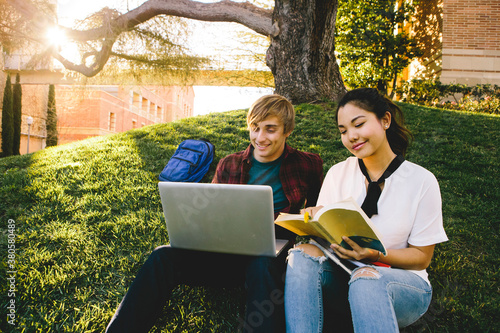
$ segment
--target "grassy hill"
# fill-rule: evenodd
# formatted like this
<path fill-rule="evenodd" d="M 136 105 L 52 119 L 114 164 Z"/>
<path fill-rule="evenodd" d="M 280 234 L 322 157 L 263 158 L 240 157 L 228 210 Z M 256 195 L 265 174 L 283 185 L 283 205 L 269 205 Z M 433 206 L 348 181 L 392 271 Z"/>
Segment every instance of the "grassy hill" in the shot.
<path fill-rule="evenodd" d="M 3 308 L 15 299 L 15 317 L 17 328 L 25 328 L 27 332 L 102 332 L 142 263 L 156 246 L 169 243 L 157 188 L 157 177 L 179 143 L 186 138 L 206 137 L 216 145 L 216 160 L 232 152 L 245 149 L 248 143 L 244 111 L 232 111 L 187 119 L 167 124 L 154 125 L 120 134 L 90 139 L 29 154 L 0 160 L 0 201 L 1 233 L 0 302 Z M 500 118 L 496 116 L 452 112 L 404 104 L 403 108 L 416 139 L 406 158 L 433 171 L 439 181 L 442 190 L 444 222 L 450 241 L 437 246 L 429 274 L 434 288 L 434 298 L 427 315 L 404 332 L 500 332 L 498 283 L 499 261 L 499 174 Z M 169 314 L 159 320 L 157 332 L 236 332 L 238 325 L 238 316 L 243 313 L 242 290 L 217 290 L 183 287 L 176 291 L 173 299 L 167 306 Z M 324 160 L 325 170 L 348 156 L 333 122 L 331 106 L 303 104 L 297 107 L 297 126 L 289 142 L 298 149 L 319 153 Z M 14 331 L 3 314 L 0 318 L 0 331 Z M 7 249 L 15 233 L 15 253 Z M 215 162 L 205 181 L 210 180 L 215 168 Z M 9 262 L 9 253 L 16 261 Z"/>

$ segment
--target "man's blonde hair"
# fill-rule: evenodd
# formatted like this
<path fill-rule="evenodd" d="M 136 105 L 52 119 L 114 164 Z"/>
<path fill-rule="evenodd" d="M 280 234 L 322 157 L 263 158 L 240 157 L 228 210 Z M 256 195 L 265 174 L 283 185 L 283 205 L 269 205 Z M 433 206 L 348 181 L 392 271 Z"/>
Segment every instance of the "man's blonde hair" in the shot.
<path fill-rule="evenodd" d="M 252 125 L 259 123 L 270 116 L 277 116 L 282 122 L 284 126 L 284 134 L 292 132 L 295 126 L 295 111 L 292 104 L 283 96 L 275 94 L 263 96 L 253 103 L 248 112 L 247 117 L 247 124 L 250 129 Z"/>

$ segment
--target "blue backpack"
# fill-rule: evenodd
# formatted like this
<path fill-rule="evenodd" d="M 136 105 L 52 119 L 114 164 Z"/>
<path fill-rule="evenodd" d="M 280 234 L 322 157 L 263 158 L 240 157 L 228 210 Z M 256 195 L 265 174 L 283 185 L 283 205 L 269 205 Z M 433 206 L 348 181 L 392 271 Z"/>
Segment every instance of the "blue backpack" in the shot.
<path fill-rule="evenodd" d="M 182 142 L 181 142 L 173 155 L 159 176 L 159 181 L 178 182 L 199 182 L 208 171 L 214 157 L 214 145 L 209 141 L 205 139 L 195 140 L 197 139 L 188 139 Z"/>

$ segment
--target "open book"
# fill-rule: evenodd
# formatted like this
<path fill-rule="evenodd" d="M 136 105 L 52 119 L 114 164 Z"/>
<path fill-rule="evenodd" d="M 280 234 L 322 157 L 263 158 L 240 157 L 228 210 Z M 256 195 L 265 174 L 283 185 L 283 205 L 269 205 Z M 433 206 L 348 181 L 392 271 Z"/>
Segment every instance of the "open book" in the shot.
<path fill-rule="evenodd" d="M 313 218 L 307 221 L 304 220 L 305 216 L 301 214 L 291 214 L 281 213 L 274 222 L 279 225 L 291 231 L 300 236 L 316 236 L 322 238 L 331 243 L 338 244 L 347 249 L 351 250 L 351 248 L 346 242 L 342 240 L 342 236 L 348 237 L 362 247 L 371 248 L 380 251 L 382 254 L 387 255 L 386 249 L 375 227 L 359 205 L 352 198 L 330 205 L 325 206 L 318 211 Z"/>

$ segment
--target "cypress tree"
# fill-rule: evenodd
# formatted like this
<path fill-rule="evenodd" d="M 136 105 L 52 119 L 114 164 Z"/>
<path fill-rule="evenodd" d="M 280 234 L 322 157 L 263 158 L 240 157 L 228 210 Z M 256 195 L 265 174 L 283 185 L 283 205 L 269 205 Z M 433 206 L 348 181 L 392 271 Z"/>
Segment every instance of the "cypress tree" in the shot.
<path fill-rule="evenodd" d="M 13 129 L 14 125 L 13 108 L 13 97 L 11 81 L 10 75 L 8 75 L 4 91 L 3 101 L 2 116 L 2 156 L 6 157 L 13 155 Z"/>
<path fill-rule="evenodd" d="M 21 129 L 22 107 L 22 88 L 20 82 L 20 77 L 18 73 L 16 76 L 16 82 L 13 87 L 13 155 L 20 155 L 20 149 Z"/>
<path fill-rule="evenodd" d="M 58 142 L 57 122 L 57 118 L 55 98 L 55 88 L 52 83 L 49 87 L 48 99 L 47 114 L 46 129 L 47 135 L 46 142 L 46 146 L 56 146 Z"/>

